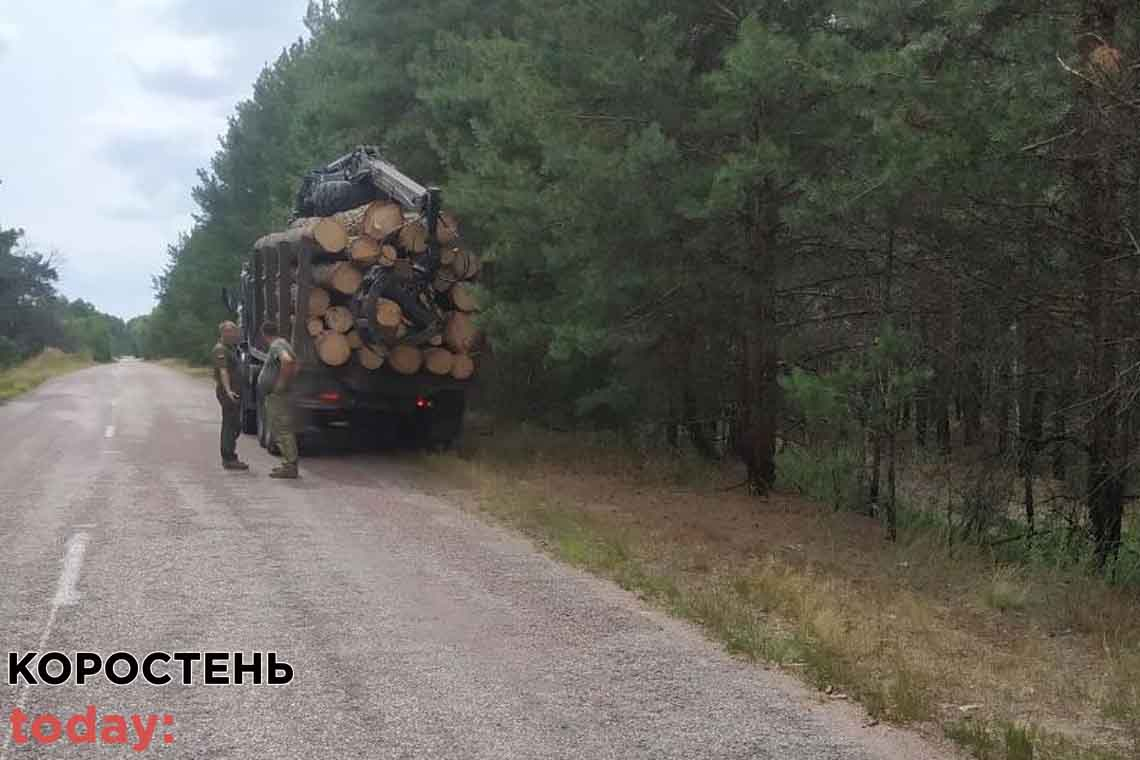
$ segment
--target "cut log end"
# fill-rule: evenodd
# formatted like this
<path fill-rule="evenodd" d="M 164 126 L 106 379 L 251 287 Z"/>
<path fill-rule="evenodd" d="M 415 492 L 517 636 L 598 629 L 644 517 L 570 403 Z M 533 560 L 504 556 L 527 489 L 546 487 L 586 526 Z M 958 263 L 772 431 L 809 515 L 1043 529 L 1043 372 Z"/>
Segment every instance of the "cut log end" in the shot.
<path fill-rule="evenodd" d="M 413 346 L 401 345 L 395 347 L 391 352 L 388 358 L 388 365 L 397 373 L 408 376 L 417 374 L 423 366 L 424 360 L 423 351 Z"/>
<path fill-rule="evenodd" d="M 388 245 L 384 245 L 380 250 L 379 258 L 377 263 L 384 268 L 391 268 L 395 266 L 399 258 L 399 252 L 395 247 Z"/>
<path fill-rule="evenodd" d="M 362 347 L 355 352 L 356 360 L 361 366 L 370 371 L 375 371 L 381 369 L 384 365 L 385 361 L 385 357 L 382 353 L 367 347 Z"/>
<path fill-rule="evenodd" d="M 381 247 L 377 242 L 365 236 L 361 236 L 351 240 L 348 247 L 352 261 L 360 265 L 370 265 L 378 262 L 381 257 Z"/>
<path fill-rule="evenodd" d="M 474 348 L 479 334 L 472 316 L 462 312 L 455 312 L 450 315 L 446 324 L 444 336 L 447 347 L 456 353 L 469 354 Z"/>
<path fill-rule="evenodd" d="M 444 348 L 432 348 L 424 353 L 424 366 L 430 374 L 438 376 L 449 376 L 453 369 L 456 355 Z"/>
<path fill-rule="evenodd" d="M 315 338 L 315 345 L 318 356 L 323 363 L 329 366 L 338 367 L 343 366 L 349 362 L 352 356 L 352 351 L 348 344 L 346 336 L 338 332 L 328 331 Z"/>
<path fill-rule="evenodd" d="M 454 356 L 453 366 L 451 372 L 452 378 L 462 381 L 471 379 L 474 375 L 477 368 L 474 361 L 469 355 L 463 354 L 459 354 Z"/>
<path fill-rule="evenodd" d="M 322 288 L 314 287 L 309 291 L 308 316 L 312 318 L 322 318 L 331 306 L 331 297 L 328 291 Z"/>
<path fill-rule="evenodd" d="M 462 249 L 457 248 L 452 250 L 451 259 L 446 268 L 457 280 L 466 281 L 477 279 L 481 269 L 481 263 L 478 256 Z"/>
<path fill-rule="evenodd" d="M 347 307 L 337 306 L 329 309 L 325 316 L 325 323 L 330 330 L 342 334 L 346 334 L 353 330 L 355 322 L 351 312 Z"/>
<path fill-rule="evenodd" d="M 478 301 L 474 289 L 466 283 L 457 283 L 448 291 L 450 299 L 452 303 L 458 311 L 471 313 L 478 311 Z"/>
<path fill-rule="evenodd" d="M 334 218 L 312 218 L 298 220 L 291 225 L 291 229 L 299 229 L 303 238 L 312 243 L 323 252 L 330 254 L 338 254 L 345 250 L 349 242 L 349 237 L 343 225 Z"/>
<path fill-rule="evenodd" d="M 393 301 L 386 299 L 378 299 L 376 308 L 377 316 L 377 322 L 381 327 L 390 328 L 394 328 L 403 322 L 403 315 L 402 310 L 399 304 Z"/>
<path fill-rule="evenodd" d="M 402 208 L 396 203 L 378 201 L 369 206 L 365 214 L 363 225 L 363 233 L 377 241 L 383 241 L 400 230 L 404 223 L 404 216 Z"/>
<path fill-rule="evenodd" d="M 339 262 L 332 264 L 313 267 L 313 277 L 316 282 L 323 287 L 347 295 L 354 295 L 363 283 L 363 275 L 357 268 L 346 262 Z"/>
<path fill-rule="evenodd" d="M 400 247 L 412 254 L 418 255 L 427 251 L 428 247 L 428 232 L 425 226 L 419 221 L 412 221 L 407 223 L 401 228 L 399 236 L 399 243 Z"/>

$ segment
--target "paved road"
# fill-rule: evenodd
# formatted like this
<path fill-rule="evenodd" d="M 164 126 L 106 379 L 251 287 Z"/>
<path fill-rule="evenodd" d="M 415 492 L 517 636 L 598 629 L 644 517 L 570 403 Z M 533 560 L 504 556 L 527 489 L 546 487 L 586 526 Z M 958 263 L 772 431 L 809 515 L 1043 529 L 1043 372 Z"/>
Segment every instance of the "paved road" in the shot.
<path fill-rule="evenodd" d="M 289 686 L 217 686 L 197 685 L 116 687 L 102 679 L 83 685 L 21 687 L 0 683 L 1 736 L 10 741 L 8 714 L 18 705 L 31 717 L 50 713 L 64 720 L 93 704 L 101 721 L 107 714 L 172 716 L 173 726 L 159 725 L 149 751 L 173 758 L 488 758 L 656 758 L 843 758 L 932 758 L 936 754 L 912 735 L 863 726 L 853 708 L 815 706 L 809 695 L 781 676 L 736 662 L 689 627 L 642 607 L 630 594 L 537 554 L 527 542 L 416 489 L 415 467 L 397 457 L 374 454 L 306 460 L 302 482 L 275 482 L 264 477 L 273 463 L 247 436 L 240 447 L 255 469 L 249 474 L 223 474 L 218 466 L 216 405 L 209 385 L 158 366 L 128 361 L 62 378 L 0 409 L 0 640 L 7 651 L 176 652 L 278 652 L 296 671 Z M 128 749 L 37 745 L 0 744 L 0 760 L 15 757 L 137 756 Z"/>

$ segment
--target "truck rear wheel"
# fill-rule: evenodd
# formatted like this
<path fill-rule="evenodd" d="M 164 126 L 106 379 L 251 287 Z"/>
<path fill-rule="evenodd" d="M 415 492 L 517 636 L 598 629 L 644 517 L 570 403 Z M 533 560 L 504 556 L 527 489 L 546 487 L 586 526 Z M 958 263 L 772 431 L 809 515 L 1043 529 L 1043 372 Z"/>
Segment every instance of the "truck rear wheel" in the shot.
<path fill-rule="evenodd" d="M 242 414 L 242 433 L 248 435 L 259 435 L 259 426 L 258 413 L 256 409 L 243 409 Z"/>
<path fill-rule="evenodd" d="M 434 397 L 432 406 L 418 427 L 417 444 L 421 447 L 436 451 L 447 450 L 454 446 L 462 432 L 465 409 L 465 395 L 460 392 L 443 392 Z"/>
<path fill-rule="evenodd" d="M 249 435 L 259 435 L 257 399 L 258 397 L 255 384 L 247 380 L 243 385 L 241 397 L 242 423 L 242 433 Z M 250 371 L 247 365 L 243 365 L 243 377 L 250 377 Z"/>

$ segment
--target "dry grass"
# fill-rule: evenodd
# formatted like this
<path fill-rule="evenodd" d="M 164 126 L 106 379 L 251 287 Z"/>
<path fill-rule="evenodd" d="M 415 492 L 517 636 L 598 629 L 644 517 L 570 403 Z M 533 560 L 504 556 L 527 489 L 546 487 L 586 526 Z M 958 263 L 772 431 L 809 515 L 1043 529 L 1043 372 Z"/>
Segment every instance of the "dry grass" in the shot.
<path fill-rule="evenodd" d="M 1030 593 L 1028 582 L 1025 578 L 1026 572 L 1020 569 L 1007 566 L 995 568 L 990 582 L 985 585 L 983 592 L 984 602 L 990 607 L 1001 612 L 1025 609 Z"/>
<path fill-rule="evenodd" d="M 634 453 L 619 442 L 534 433 L 490 431 L 475 424 L 475 445 L 457 455 L 431 457 L 428 465 L 454 486 L 478 492 L 478 507 L 529 534 L 554 555 L 611 578 L 672 613 L 696 621 L 734 653 L 794 669 L 826 693 L 858 699 L 877 718 L 953 735 L 979 757 L 1091 758 L 1127 758 L 1140 751 L 1140 604 L 1127 593 L 1080 574 L 1034 572 L 998 565 L 978 551 L 959 546 L 951 560 L 939 532 L 914 528 L 896 545 L 887 544 L 876 521 L 781 494 L 757 501 L 732 488 L 738 476 L 687 461 Z"/>
<path fill-rule="evenodd" d="M 88 357 L 68 354 L 50 347 L 38 355 L 12 368 L 0 371 L 0 403 L 30 391 L 53 378 L 92 366 L 94 362 Z"/>

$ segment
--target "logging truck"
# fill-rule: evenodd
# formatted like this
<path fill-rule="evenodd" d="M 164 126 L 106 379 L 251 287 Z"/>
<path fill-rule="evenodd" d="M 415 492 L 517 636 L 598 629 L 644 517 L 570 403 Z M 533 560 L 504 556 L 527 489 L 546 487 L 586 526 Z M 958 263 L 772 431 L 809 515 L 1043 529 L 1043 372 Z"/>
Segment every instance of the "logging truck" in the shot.
<path fill-rule="evenodd" d="M 304 446 L 336 430 L 360 433 L 371 439 L 392 438 L 415 446 L 448 447 L 462 432 L 467 393 L 474 381 L 477 339 L 473 316 L 478 307 L 472 282 L 478 274 L 477 258 L 458 244 L 458 222 L 441 208 L 441 191 L 416 184 L 381 158 L 376 149 L 365 147 L 307 176 L 287 230 L 258 239 L 244 263 L 238 288 L 222 293 L 228 309 L 235 315 L 242 334 L 239 350 L 243 429 L 271 448 L 263 400 L 257 396 L 257 379 L 267 357 L 261 325 L 272 320 L 295 349 L 302 367 L 291 391 L 299 441 Z"/>

